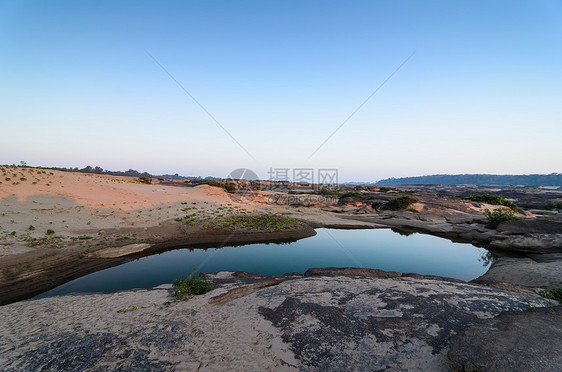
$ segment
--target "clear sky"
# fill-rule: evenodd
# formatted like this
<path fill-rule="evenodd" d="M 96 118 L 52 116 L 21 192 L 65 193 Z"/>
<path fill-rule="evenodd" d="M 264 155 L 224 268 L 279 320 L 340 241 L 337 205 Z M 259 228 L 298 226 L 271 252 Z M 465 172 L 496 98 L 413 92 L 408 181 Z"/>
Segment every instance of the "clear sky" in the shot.
<path fill-rule="evenodd" d="M 555 0 L 523 1 L 245 1 L 0 1 L 0 163 L 18 163 L 22 160 L 32 165 L 78 167 L 89 165 L 115 170 L 135 169 L 156 174 L 169 173 L 223 177 L 236 168 L 248 167 L 266 179 L 270 168 L 338 168 L 340 181 L 375 181 L 382 178 L 442 173 L 562 173 L 562 2 Z M 152 55 L 242 146 L 244 150 L 149 56 Z M 392 77 L 311 157 L 314 151 L 394 72 Z"/>

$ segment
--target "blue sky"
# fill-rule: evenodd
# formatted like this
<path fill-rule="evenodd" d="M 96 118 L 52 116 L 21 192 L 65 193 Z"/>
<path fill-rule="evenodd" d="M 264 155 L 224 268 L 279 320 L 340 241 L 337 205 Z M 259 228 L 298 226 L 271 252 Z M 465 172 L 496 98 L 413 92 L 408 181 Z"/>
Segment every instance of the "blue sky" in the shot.
<path fill-rule="evenodd" d="M 562 3 L 551 1 L 364 1 L 346 2 L 324 1 L 153 1 L 0 1 L 0 163 L 17 163 L 22 160 L 34 165 L 81 167 L 92 164 L 115 170 L 135 169 L 155 173 L 226 176 L 233 168 L 248 167 L 266 179 L 269 168 L 338 168 L 340 181 L 375 181 L 382 178 L 441 173 L 545 173 L 562 172 Z M 249 156 L 151 59 L 152 54 L 253 157 Z M 311 155 L 377 87 L 395 71 L 408 57 L 412 57 L 309 159 Z"/>

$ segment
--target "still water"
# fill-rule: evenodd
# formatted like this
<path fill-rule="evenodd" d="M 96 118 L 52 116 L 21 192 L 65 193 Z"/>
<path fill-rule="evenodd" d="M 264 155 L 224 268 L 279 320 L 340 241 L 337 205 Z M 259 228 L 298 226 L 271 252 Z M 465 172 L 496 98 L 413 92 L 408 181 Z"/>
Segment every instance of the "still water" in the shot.
<path fill-rule="evenodd" d="M 471 280 L 485 273 L 490 263 L 486 257 L 487 251 L 469 244 L 454 243 L 448 240 L 428 235 L 414 233 L 407 236 L 387 229 L 351 230 L 317 229 L 316 236 L 285 244 L 252 244 L 241 246 L 206 249 L 177 249 L 159 254 L 145 257 L 111 268 L 90 274 L 67 283 L 35 297 L 40 298 L 76 292 L 102 292 L 106 293 L 135 288 L 148 288 L 165 283 L 169 283 L 178 278 L 184 278 L 195 270 L 205 272 L 228 271 L 244 271 L 262 274 L 276 275 L 292 272 L 304 273 L 310 267 L 359 267 L 380 269 L 389 271 L 412 272 Z"/>

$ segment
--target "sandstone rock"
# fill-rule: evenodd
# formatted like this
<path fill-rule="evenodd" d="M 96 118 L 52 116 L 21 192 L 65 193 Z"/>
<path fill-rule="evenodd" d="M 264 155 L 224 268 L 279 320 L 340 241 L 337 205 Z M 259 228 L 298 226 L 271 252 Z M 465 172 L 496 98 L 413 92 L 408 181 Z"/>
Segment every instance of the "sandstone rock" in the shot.
<path fill-rule="evenodd" d="M 429 222 L 438 223 L 443 223 L 447 222 L 447 219 L 444 217 L 439 215 L 431 214 L 421 214 L 419 218 L 420 220 Z"/>
<path fill-rule="evenodd" d="M 324 207 L 321 209 L 328 212 L 339 213 L 345 213 L 345 209 L 344 209 L 340 207 L 332 206 L 328 206 L 330 207 Z"/>
<path fill-rule="evenodd" d="M 404 273 L 400 276 L 404 277 L 408 277 L 420 279 L 426 279 L 443 281 L 461 283 L 467 283 L 464 281 L 459 279 L 453 278 L 444 277 L 432 275 L 413 273 Z"/>
<path fill-rule="evenodd" d="M 562 306 L 538 309 L 525 312 L 506 312 L 493 319 L 480 320 L 474 325 L 463 330 L 451 338 L 448 356 L 454 371 L 551 371 L 560 371 L 562 367 Z"/>
<path fill-rule="evenodd" d="M 151 245 L 146 243 L 139 243 L 135 244 L 126 245 L 121 247 L 112 247 L 101 250 L 88 255 L 88 257 L 111 258 L 120 257 L 137 253 L 139 253 L 152 247 Z"/>
<path fill-rule="evenodd" d="M 542 233 L 540 234 L 562 234 L 562 222 L 536 218 L 538 219 L 527 219 L 506 221 L 502 222 L 498 225 L 497 230 L 501 232 L 507 232 L 513 234 Z"/>
<path fill-rule="evenodd" d="M 487 272 L 479 278 L 473 280 L 473 282 L 478 283 L 482 281 L 489 281 L 506 283 L 530 287 L 535 287 L 546 288 L 550 286 L 562 287 L 562 260 L 554 260 L 547 262 L 537 262 L 530 258 L 513 258 L 501 257 L 495 261 Z"/>
<path fill-rule="evenodd" d="M 531 258 L 535 261 L 541 263 L 545 262 L 549 262 L 562 261 L 562 253 L 553 253 L 549 254 L 528 254 L 527 257 Z"/>
<path fill-rule="evenodd" d="M 398 277 L 402 275 L 398 272 L 392 271 L 385 271 L 377 269 L 357 268 L 351 268 L 349 267 L 345 268 L 331 267 L 326 268 L 312 268 L 307 270 L 304 274 L 305 277 L 318 276 L 325 276 L 329 277 L 340 276 L 347 276 L 354 277 L 352 276 L 364 277 L 385 278 Z"/>
<path fill-rule="evenodd" d="M 495 240 L 490 243 L 491 248 L 506 250 L 511 252 L 532 253 L 556 253 L 562 251 L 562 234 L 547 234 L 529 233 L 524 235 L 505 235 L 503 240 Z"/>
<path fill-rule="evenodd" d="M 558 213 L 558 211 L 554 210 L 549 210 L 533 209 L 529 209 L 528 212 L 534 215 L 539 216 L 556 216 Z"/>

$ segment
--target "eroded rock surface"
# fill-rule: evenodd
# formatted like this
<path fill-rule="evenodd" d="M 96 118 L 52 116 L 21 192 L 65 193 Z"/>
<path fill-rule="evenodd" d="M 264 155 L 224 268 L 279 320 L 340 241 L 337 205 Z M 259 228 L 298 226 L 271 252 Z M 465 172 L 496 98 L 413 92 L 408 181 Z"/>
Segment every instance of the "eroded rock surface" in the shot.
<path fill-rule="evenodd" d="M 503 236 L 499 239 L 492 241 L 489 246 L 494 249 L 498 249 L 511 252 L 525 253 L 546 254 L 559 253 L 562 248 L 562 233 L 553 234 L 529 233 L 524 235 L 511 235 Z"/>
<path fill-rule="evenodd" d="M 535 219 L 526 219 L 506 221 L 500 223 L 497 229 L 498 231 L 513 234 L 542 233 L 540 234 L 562 234 L 562 221 L 550 220 L 542 218 L 537 218 Z"/>
<path fill-rule="evenodd" d="M 547 288 L 551 286 L 558 287 L 562 287 L 562 259 L 558 258 L 545 262 L 539 262 L 530 258 L 511 258 L 503 257 L 496 260 L 485 274 L 473 281 L 476 282 L 486 282 L 486 281 L 507 283 L 529 287 L 536 287 Z"/>
<path fill-rule="evenodd" d="M 452 337 L 448 355 L 453 371 L 559 371 L 562 367 L 562 306 L 538 309 L 527 312 L 510 312 L 504 313 L 495 318 L 478 321 L 475 325 L 464 330 Z"/>
<path fill-rule="evenodd" d="M 218 287 L 209 293 L 167 306 L 163 305 L 169 298 L 170 286 L 111 294 L 73 295 L 20 302 L 0 307 L 0 369 L 5 371 L 26 370 L 73 370 L 86 368 L 93 371 L 110 370 L 273 370 L 330 371 L 353 370 L 448 370 L 449 337 L 482 319 L 492 318 L 507 310 L 518 311 L 553 306 L 553 302 L 531 293 L 517 293 L 473 284 L 412 277 L 285 276 L 279 284 L 247 291 L 215 304 L 209 304 L 213 299 L 239 288 L 260 282 L 264 277 L 227 273 L 206 276 L 217 281 Z M 137 310 L 117 312 L 135 305 Z"/>

